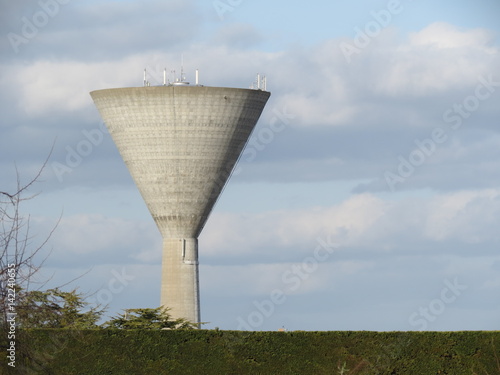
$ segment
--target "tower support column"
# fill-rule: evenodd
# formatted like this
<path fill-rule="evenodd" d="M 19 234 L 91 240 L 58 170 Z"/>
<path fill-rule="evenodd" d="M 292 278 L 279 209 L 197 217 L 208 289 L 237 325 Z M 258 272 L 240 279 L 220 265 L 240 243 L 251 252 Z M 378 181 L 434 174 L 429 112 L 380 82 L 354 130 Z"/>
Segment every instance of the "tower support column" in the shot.
<path fill-rule="evenodd" d="M 162 273 L 161 294 L 161 305 L 169 308 L 173 318 L 184 318 L 194 323 L 200 323 L 199 281 L 198 260 L 198 238 L 165 238 L 163 242 Z"/>

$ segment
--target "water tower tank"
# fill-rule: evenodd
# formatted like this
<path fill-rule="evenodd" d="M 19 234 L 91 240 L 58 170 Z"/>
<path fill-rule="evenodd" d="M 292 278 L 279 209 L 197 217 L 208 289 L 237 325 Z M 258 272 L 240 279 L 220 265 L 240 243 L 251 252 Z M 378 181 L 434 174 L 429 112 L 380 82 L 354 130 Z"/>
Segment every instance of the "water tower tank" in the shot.
<path fill-rule="evenodd" d="M 181 85 L 156 86 L 107 89 L 94 91 L 90 94 L 163 237 L 161 305 L 171 308 L 170 312 L 174 318 L 182 317 L 196 323 L 200 322 L 198 263 L 198 238 L 210 213 L 254 128 L 270 95 L 265 90 Z"/>

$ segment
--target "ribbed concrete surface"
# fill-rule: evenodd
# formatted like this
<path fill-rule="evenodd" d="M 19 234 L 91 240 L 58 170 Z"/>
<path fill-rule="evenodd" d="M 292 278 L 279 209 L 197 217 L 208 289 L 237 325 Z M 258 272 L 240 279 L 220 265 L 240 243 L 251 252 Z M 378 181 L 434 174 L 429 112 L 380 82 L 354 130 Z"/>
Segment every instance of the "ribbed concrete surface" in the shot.
<path fill-rule="evenodd" d="M 161 304 L 172 308 L 173 315 L 199 322 L 199 312 L 197 239 L 223 187 L 254 127 L 270 95 L 265 91 L 242 89 L 193 86 L 161 86 L 156 87 L 121 88 L 92 91 L 91 95 L 148 207 L 164 239 L 162 290 Z M 192 259 L 186 260 L 186 250 Z"/>

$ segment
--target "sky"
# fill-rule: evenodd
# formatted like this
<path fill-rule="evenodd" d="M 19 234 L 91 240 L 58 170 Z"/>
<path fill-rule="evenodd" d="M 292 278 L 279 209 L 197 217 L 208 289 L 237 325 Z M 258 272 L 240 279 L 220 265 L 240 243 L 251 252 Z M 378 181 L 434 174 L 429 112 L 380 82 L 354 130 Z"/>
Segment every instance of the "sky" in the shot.
<path fill-rule="evenodd" d="M 18 1 L 0 0 L 0 191 L 14 191 L 17 170 L 22 181 L 29 181 L 51 154 L 40 180 L 29 192 L 37 196 L 23 204 L 23 212 L 30 215 L 33 246 L 43 241 L 55 224 L 57 228 L 46 247 L 50 254 L 36 280 L 40 289 L 61 285 L 85 293 L 90 304 L 108 305 L 104 320 L 129 308 L 160 306 L 161 236 L 89 96 L 90 91 L 104 88 L 142 86 L 145 67 L 151 84 L 161 84 L 163 69 L 179 71 L 182 63 L 188 80 L 194 80 L 195 69 L 199 69 L 201 85 L 250 88 L 258 73 L 265 75 L 272 95 L 234 173 L 199 237 L 201 309 L 204 328 L 255 330 L 437 330 L 500 330 L 500 3 L 496 0 L 405 0 L 375 1 L 195 0 L 97 1 L 63 0 Z"/>

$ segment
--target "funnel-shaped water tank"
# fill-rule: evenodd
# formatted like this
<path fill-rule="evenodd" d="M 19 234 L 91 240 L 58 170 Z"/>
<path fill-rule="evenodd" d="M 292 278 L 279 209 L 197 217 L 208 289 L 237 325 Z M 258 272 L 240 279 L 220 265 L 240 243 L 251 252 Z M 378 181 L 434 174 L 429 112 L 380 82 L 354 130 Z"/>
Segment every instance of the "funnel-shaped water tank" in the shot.
<path fill-rule="evenodd" d="M 198 271 L 198 237 L 212 209 L 261 114 L 270 95 L 267 91 L 243 89 L 178 85 L 167 86 L 107 89 L 90 92 L 92 97 L 111 135 L 163 237 L 162 285 L 161 305 L 171 308 L 172 316 L 185 318 L 193 322 L 200 322 Z"/>

